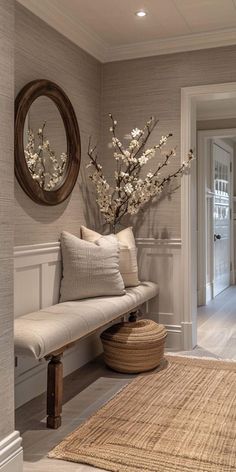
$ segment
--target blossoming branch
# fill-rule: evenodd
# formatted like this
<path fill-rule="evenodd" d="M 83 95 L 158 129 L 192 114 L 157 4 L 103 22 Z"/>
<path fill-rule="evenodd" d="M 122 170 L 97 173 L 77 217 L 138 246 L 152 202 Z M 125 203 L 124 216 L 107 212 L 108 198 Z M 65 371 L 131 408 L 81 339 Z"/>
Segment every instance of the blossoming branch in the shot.
<path fill-rule="evenodd" d="M 55 152 L 51 148 L 49 140 L 45 138 L 44 132 L 46 124 L 44 121 L 42 128 L 39 128 L 37 133 L 38 143 L 36 142 L 34 133 L 32 129 L 27 130 L 28 141 L 24 152 L 27 165 L 30 173 L 32 177 L 43 190 L 51 190 L 61 183 L 68 155 L 63 152 L 58 158 Z"/>
<path fill-rule="evenodd" d="M 147 122 L 143 129 L 136 128 L 131 131 L 129 142 L 127 147 L 123 146 L 116 133 L 117 122 L 110 113 L 111 124 L 110 131 L 112 135 L 112 143 L 114 150 L 114 158 L 116 162 L 116 169 L 114 173 L 114 185 L 108 183 L 103 172 L 103 168 L 98 162 L 98 158 L 96 146 L 92 147 L 90 138 L 89 143 L 88 154 L 90 161 L 87 167 L 92 167 L 93 171 L 89 176 L 96 188 L 97 196 L 96 200 L 102 214 L 106 222 L 110 224 L 113 228 L 119 223 L 126 214 L 132 215 L 137 214 L 140 208 L 146 203 L 155 197 L 160 195 L 167 184 L 177 177 L 182 175 L 189 166 L 194 156 L 192 150 L 190 150 L 186 159 L 176 171 L 171 174 L 164 175 L 164 169 L 175 156 L 176 152 L 174 148 L 169 151 L 164 150 L 168 140 L 172 135 L 171 133 L 161 137 L 160 142 L 150 148 L 146 147 L 150 136 L 159 121 L 152 117 Z M 149 161 L 155 157 L 157 152 L 161 158 L 160 162 L 158 161 L 154 171 L 150 171 L 143 177 L 143 167 L 149 163 Z"/>

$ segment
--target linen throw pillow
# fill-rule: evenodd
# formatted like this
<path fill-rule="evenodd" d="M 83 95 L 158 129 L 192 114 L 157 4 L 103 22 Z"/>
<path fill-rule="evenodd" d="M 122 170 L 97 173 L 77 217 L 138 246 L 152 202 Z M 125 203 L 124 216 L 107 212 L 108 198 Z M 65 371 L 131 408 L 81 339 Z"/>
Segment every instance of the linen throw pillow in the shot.
<path fill-rule="evenodd" d="M 125 287 L 137 286 L 140 283 L 138 277 L 137 251 L 134 237 L 133 232 L 131 227 L 125 229 L 114 235 L 118 241 L 120 249 L 119 258 L 119 266 L 120 272 L 124 282 Z M 103 236 L 100 234 L 81 225 L 81 235 L 84 240 L 95 243 L 102 237 L 107 238 L 111 236 Z"/>
<path fill-rule="evenodd" d="M 124 285 L 119 269 L 119 245 L 117 239 L 112 235 L 108 238 L 100 238 L 95 244 L 82 240 L 67 232 L 62 232 L 61 237 L 62 262 L 63 270 L 63 276 L 61 282 L 60 301 L 76 300 L 93 297 L 121 295 L 125 294 Z"/>

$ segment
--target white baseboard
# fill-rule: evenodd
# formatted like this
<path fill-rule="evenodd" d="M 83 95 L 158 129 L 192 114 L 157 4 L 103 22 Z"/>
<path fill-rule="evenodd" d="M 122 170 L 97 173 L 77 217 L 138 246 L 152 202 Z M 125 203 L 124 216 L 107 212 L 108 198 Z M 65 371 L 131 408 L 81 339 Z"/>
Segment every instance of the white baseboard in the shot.
<path fill-rule="evenodd" d="M 165 325 L 167 330 L 167 335 L 166 348 L 170 351 L 178 351 L 182 350 L 182 329 L 181 325 Z"/>
<path fill-rule="evenodd" d="M 23 452 L 21 444 L 22 440 L 18 431 L 15 431 L 1 441 L 0 442 L 0 472 L 23 472 Z"/>
<path fill-rule="evenodd" d="M 166 328 L 167 332 L 167 337 L 166 341 L 165 346 L 168 351 L 175 351 L 182 350 L 182 341 L 183 337 L 182 332 L 182 326 L 178 324 L 167 324 L 166 321 L 168 322 L 173 321 L 174 315 L 173 313 L 151 313 L 149 312 L 147 317 L 158 323 L 164 324 Z"/>
<path fill-rule="evenodd" d="M 46 391 L 47 377 L 47 362 L 45 361 L 38 362 L 36 361 L 30 369 L 24 371 L 24 359 L 18 359 L 23 374 L 16 375 L 15 386 L 15 403 L 16 409 Z M 73 348 L 72 348 L 65 352 L 63 359 L 63 373 L 64 377 L 81 367 L 95 358 L 102 352 L 102 346 L 99 337 L 99 332 L 79 341 Z"/>
<path fill-rule="evenodd" d="M 193 349 L 194 345 L 194 341 L 192 338 L 192 332 L 193 334 L 192 326 L 192 322 L 183 322 L 181 323 L 182 327 L 182 344 L 181 342 L 182 348 L 183 350 L 187 350 L 188 351 Z"/>

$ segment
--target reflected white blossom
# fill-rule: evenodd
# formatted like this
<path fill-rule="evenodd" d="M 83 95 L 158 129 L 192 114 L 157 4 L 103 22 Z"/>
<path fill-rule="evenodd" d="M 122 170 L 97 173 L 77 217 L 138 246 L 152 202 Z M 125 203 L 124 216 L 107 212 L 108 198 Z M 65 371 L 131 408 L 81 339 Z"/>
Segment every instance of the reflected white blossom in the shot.
<path fill-rule="evenodd" d="M 43 190 L 52 190 L 59 185 L 62 180 L 68 158 L 67 154 L 64 151 L 58 158 L 55 153 L 51 148 L 49 140 L 45 138 L 44 133 L 46 123 L 45 121 L 41 129 L 40 127 L 37 134 L 38 138 L 38 142 L 36 142 L 35 135 L 32 129 L 27 130 L 27 134 L 28 140 L 24 152 L 27 166 L 31 175 L 32 179 L 36 181 Z"/>

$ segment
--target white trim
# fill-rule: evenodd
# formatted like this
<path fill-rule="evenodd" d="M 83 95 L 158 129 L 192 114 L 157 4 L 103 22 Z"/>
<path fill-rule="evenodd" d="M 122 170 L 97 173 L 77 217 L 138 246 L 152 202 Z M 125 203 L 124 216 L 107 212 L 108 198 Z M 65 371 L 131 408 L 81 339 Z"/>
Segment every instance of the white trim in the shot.
<path fill-rule="evenodd" d="M 195 263 L 197 255 L 197 245 L 195 240 L 196 216 L 196 203 L 194 197 L 196 190 L 196 179 L 195 170 L 193 167 L 189 175 L 183 175 L 181 189 L 181 219 L 182 259 L 182 267 L 183 305 L 183 317 L 184 323 L 192 323 L 192 330 L 186 330 L 183 335 L 189 337 L 188 341 L 184 339 L 184 344 L 193 347 L 196 342 L 197 328 L 196 324 L 197 294 L 197 289 L 195 284 L 196 276 L 196 265 Z M 184 160 L 187 153 L 193 142 L 193 135 L 196 129 L 196 117 L 193 113 L 196 108 L 196 102 L 202 100 L 211 100 L 231 98 L 236 98 L 236 82 L 230 83 L 214 84 L 191 87 L 186 87 L 181 89 L 181 152 L 182 160 Z"/>
<path fill-rule="evenodd" d="M 0 472 L 21 472 L 23 469 L 23 450 L 21 445 L 22 439 L 18 431 L 15 431 L 9 435 L 0 442 Z"/>
<path fill-rule="evenodd" d="M 159 247 L 159 246 L 171 248 L 180 248 L 181 250 L 181 239 L 165 239 L 145 238 L 138 238 L 140 237 L 136 238 L 136 242 L 137 246 L 154 247 Z"/>
<path fill-rule="evenodd" d="M 22 257 L 23 256 L 33 254 L 37 255 L 41 254 L 45 254 L 49 253 L 56 252 L 60 249 L 60 242 L 51 242 L 49 243 L 45 243 L 32 245 L 16 246 L 14 249 L 14 258 Z"/>
<path fill-rule="evenodd" d="M 196 164 L 193 162 L 191 166 L 191 170 L 183 176 L 181 186 L 181 228 L 182 250 L 182 303 L 183 311 L 182 318 L 183 328 L 187 325 L 191 326 L 192 339 L 189 338 L 190 329 L 183 329 L 183 346 L 191 349 L 196 345 L 197 339 L 196 317 L 197 303 L 196 299 L 197 295 L 196 276 L 195 267 L 197 258 L 196 251 L 196 199 L 195 195 L 197 186 L 193 184 L 196 180 Z M 190 148 L 196 152 L 196 105 L 193 101 L 188 88 L 183 88 L 181 91 L 181 161 L 185 160 Z"/>
<path fill-rule="evenodd" d="M 236 28 L 211 32 L 192 34 L 169 38 L 154 40 L 155 41 L 142 42 L 117 46 L 109 49 L 107 60 L 103 62 L 109 62 L 137 58 L 154 56 L 189 51 L 205 49 L 218 47 L 236 44 Z"/>
<path fill-rule="evenodd" d="M 41 255 L 50 253 L 51 254 L 60 250 L 60 242 L 52 242 L 48 243 L 44 243 L 32 245 L 15 246 L 14 251 L 14 258 L 18 258 L 24 256 L 37 255 Z M 177 238 L 165 239 L 148 238 L 136 237 L 136 243 L 141 246 L 143 245 L 160 246 L 176 247 L 181 248 L 181 239 Z"/>
<path fill-rule="evenodd" d="M 66 11 L 58 6 L 55 1 L 47 0 L 41 2 L 37 0 L 19 0 L 17 1 L 73 42 L 103 63 L 128 59 L 160 55 L 186 51 L 204 49 L 232 45 L 236 44 L 236 28 L 226 29 L 210 32 L 196 33 L 174 37 L 154 40 L 155 41 L 147 41 L 116 46 L 112 46 L 107 43 L 93 31 L 79 22 L 78 18 L 73 18 L 70 14 L 69 7 Z"/>

